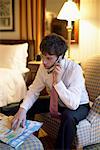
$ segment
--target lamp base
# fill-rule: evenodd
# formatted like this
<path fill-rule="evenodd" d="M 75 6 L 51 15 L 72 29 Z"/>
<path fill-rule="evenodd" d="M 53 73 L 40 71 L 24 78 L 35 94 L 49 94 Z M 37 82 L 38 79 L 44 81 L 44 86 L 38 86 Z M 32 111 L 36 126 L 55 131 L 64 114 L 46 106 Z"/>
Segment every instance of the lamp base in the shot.
<path fill-rule="evenodd" d="M 70 58 L 70 52 L 71 40 L 71 33 L 72 31 L 71 22 L 72 21 L 68 21 L 68 24 L 70 22 L 70 25 L 67 26 L 68 36 L 68 58 Z"/>

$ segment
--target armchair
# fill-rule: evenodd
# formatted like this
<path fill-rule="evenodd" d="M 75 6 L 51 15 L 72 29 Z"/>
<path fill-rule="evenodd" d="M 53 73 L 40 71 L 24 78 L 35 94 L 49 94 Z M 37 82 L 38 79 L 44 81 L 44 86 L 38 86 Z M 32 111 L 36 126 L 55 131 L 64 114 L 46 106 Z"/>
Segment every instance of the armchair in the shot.
<path fill-rule="evenodd" d="M 83 148 L 84 147 L 88 145 L 97 144 L 95 143 L 100 143 L 100 56 L 94 56 L 85 63 L 82 66 L 84 71 L 86 86 L 89 94 L 90 102 L 90 103 L 92 102 L 93 103 L 91 107 L 90 111 L 88 115 L 85 120 L 80 121 L 78 125 L 77 126 L 77 133 L 76 135 L 74 144 L 76 145 L 77 149 Z M 60 120 L 55 118 L 51 118 L 49 114 L 47 113 L 48 114 L 41 113 L 43 114 L 36 114 L 35 119 L 44 122 L 43 126 L 43 130 L 47 133 L 49 137 L 53 138 L 51 139 L 56 139 L 60 123 Z"/>

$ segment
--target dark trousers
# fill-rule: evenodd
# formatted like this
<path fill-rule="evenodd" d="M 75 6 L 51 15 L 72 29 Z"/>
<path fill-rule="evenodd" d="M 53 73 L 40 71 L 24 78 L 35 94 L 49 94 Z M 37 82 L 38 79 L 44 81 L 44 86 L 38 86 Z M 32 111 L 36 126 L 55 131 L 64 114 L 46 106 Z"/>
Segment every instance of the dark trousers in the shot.
<path fill-rule="evenodd" d="M 68 108 L 62 107 L 59 106 L 59 111 L 61 114 L 61 124 L 59 129 L 57 141 L 55 150 L 56 149 L 59 150 L 71 150 L 72 144 L 73 141 L 76 133 L 76 126 L 79 122 L 80 121 L 86 118 L 87 115 L 90 107 L 89 106 L 88 104 L 83 104 L 85 105 L 80 105 L 77 110 L 72 110 Z M 42 113 L 49 112 L 49 105 L 50 101 L 49 98 L 45 98 L 41 99 L 38 99 L 31 108 L 28 112 L 27 115 L 27 119 L 33 119 L 35 114 L 38 113 Z"/>

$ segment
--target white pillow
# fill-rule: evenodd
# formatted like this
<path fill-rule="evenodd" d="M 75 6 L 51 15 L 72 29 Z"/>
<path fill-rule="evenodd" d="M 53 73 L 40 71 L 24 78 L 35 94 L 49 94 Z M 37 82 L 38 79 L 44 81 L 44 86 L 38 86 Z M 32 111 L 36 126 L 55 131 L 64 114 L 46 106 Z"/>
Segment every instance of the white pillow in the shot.
<path fill-rule="evenodd" d="M 9 45 L 4 45 L 0 44 L 0 67 L 3 68 L 7 68 L 16 69 L 20 71 L 22 73 L 23 73 L 26 67 L 26 63 L 28 54 L 27 52 L 28 48 L 28 43 L 22 43 L 24 44 Z"/>

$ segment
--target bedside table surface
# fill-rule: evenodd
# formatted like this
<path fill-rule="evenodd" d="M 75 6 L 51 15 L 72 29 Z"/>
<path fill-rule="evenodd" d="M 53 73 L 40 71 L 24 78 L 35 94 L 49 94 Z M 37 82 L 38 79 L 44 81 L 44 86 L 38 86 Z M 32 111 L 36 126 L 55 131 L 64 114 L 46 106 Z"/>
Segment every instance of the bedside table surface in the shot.
<path fill-rule="evenodd" d="M 40 64 L 41 64 L 41 61 L 29 61 L 28 63 L 28 67 L 30 71 L 28 75 L 27 84 L 28 86 L 32 83 L 35 78 L 36 74 Z"/>
<path fill-rule="evenodd" d="M 34 64 L 38 65 L 42 63 L 42 61 L 29 61 L 28 64 Z"/>

